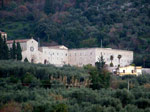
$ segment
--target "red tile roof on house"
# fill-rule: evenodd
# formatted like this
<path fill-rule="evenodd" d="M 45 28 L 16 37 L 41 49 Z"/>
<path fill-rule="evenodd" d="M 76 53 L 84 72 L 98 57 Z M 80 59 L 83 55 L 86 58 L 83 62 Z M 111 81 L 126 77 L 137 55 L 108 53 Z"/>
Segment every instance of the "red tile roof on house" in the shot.
<path fill-rule="evenodd" d="M 17 42 L 21 43 L 24 43 L 28 41 L 29 40 L 31 39 L 24 39 L 22 40 L 15 40 L 16 44 Z M 12 44 L 14 40 L 9 40 L 5 43 L 9 44 Z"/>

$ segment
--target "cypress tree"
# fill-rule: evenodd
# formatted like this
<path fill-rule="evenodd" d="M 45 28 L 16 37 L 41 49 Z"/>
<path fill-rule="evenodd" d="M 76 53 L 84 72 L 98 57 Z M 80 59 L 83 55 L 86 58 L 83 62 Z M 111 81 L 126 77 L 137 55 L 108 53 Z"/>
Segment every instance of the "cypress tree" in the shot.
<path fill-rule="evenodd" d="M 17 42 L 17 51 L 16 49 L 17 53 L 16 51 L 17 59 L 18 60 L 22 60 L 22 50 L 20 45 L 21 44 Z"/>
<path fill-rule="evenodd" d="M 0 61 L 3 57 L 3 50 L 2 52 L 3 46 L 3 40 L 1 34 L 0 35 Z"/>
<path fill-rule="evenodd" d="M 16 45 L 15 41 L 13 41 L 12 50 L 12 59 L 16 59 Z"/>
<path fill-rule="evenodd" d="M 14 49 L 10 48 L 9 53 L 9 59 L 13 59 L 13 50 Z"/>
<path fill-rule="evenodd" d="M 9 51 L 8 47 L 6 43 L 6 38 L 4 38 L 3 43 L 3 50 L 2 48 L 3 52 L 3 59 L 6 60 L 8 59 L 8 55 Z"/>

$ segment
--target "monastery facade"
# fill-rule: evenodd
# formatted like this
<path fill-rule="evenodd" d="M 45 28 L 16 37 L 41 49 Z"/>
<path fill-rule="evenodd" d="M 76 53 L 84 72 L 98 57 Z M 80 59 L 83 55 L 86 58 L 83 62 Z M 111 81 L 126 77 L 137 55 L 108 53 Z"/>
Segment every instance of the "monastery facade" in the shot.
<path fill-rule="evenodd" d="M 116 67 L 119 65 L 122 66 L 126 66 L 131 64 L 133 61 L 133 51 L 120 50 L 108 48 L 87 48 L 73 49 L 69 49 L 66 47 L 62 45 L 60 46 L 45 46 L 39 47 L 38 43 L 36 40 L 32 39 L 25 39 L 23 40 L 17 40 L 15 41 L 16 43 L 19 42 L 21 46 L 22 50 L 22 60 L 23 62 L 25 58 L 27 58 L 29 62 L 35 63 L 48 64 L 53 64 L 57 66 L 69 65 L 73 65 L 81 67 L 88 64 L 92 64 L 94 66 L 95 64 L 102 55 L 104 59 L 104 60 L 108 66 L 109 66 L 111 62 L 110 58 L 112 54 L 113 58 L 112 62 L 115 68 Z M 11 48 L 13 43 L 12 39 L 7 42 L 8 47 Z M 118 55 L 122 55 L 121 56 L 120 60 L 118 59 Z"/>

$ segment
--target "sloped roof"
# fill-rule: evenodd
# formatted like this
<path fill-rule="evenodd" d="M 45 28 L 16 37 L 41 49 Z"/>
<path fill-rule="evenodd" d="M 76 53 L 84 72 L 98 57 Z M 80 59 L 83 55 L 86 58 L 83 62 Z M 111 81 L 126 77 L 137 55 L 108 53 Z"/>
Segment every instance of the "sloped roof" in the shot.
<path fill-rule="evenodd" d="M 29 40 L 31 39 L 23 39 L 21 40 L 15 40 L 16 44 L 17 42 L 21 43 L 24 43 L 28 41 Z M 9 40 L 5 43 L 9 44 L 12 44 L 14 40 Z"/>
<path fill-rule="evenodd" d="M 59 45 L 57 46 L 47 46 L 48 48 L 61 49 L 69 49 L 63 45 Z"/>

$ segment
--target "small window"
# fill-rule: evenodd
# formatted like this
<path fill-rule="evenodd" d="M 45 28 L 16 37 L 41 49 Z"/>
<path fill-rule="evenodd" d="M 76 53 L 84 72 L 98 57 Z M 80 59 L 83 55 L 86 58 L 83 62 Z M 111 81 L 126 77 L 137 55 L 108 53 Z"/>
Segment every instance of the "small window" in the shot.
<path fill-rule="evenodd" d="M 134 73 L 134 70 L 130 71 L 133 73 Z"/>
<path fill-rule="evenodd" d="M 125 73 L 125 70 L 123 70 L 123 73 Z"/>

